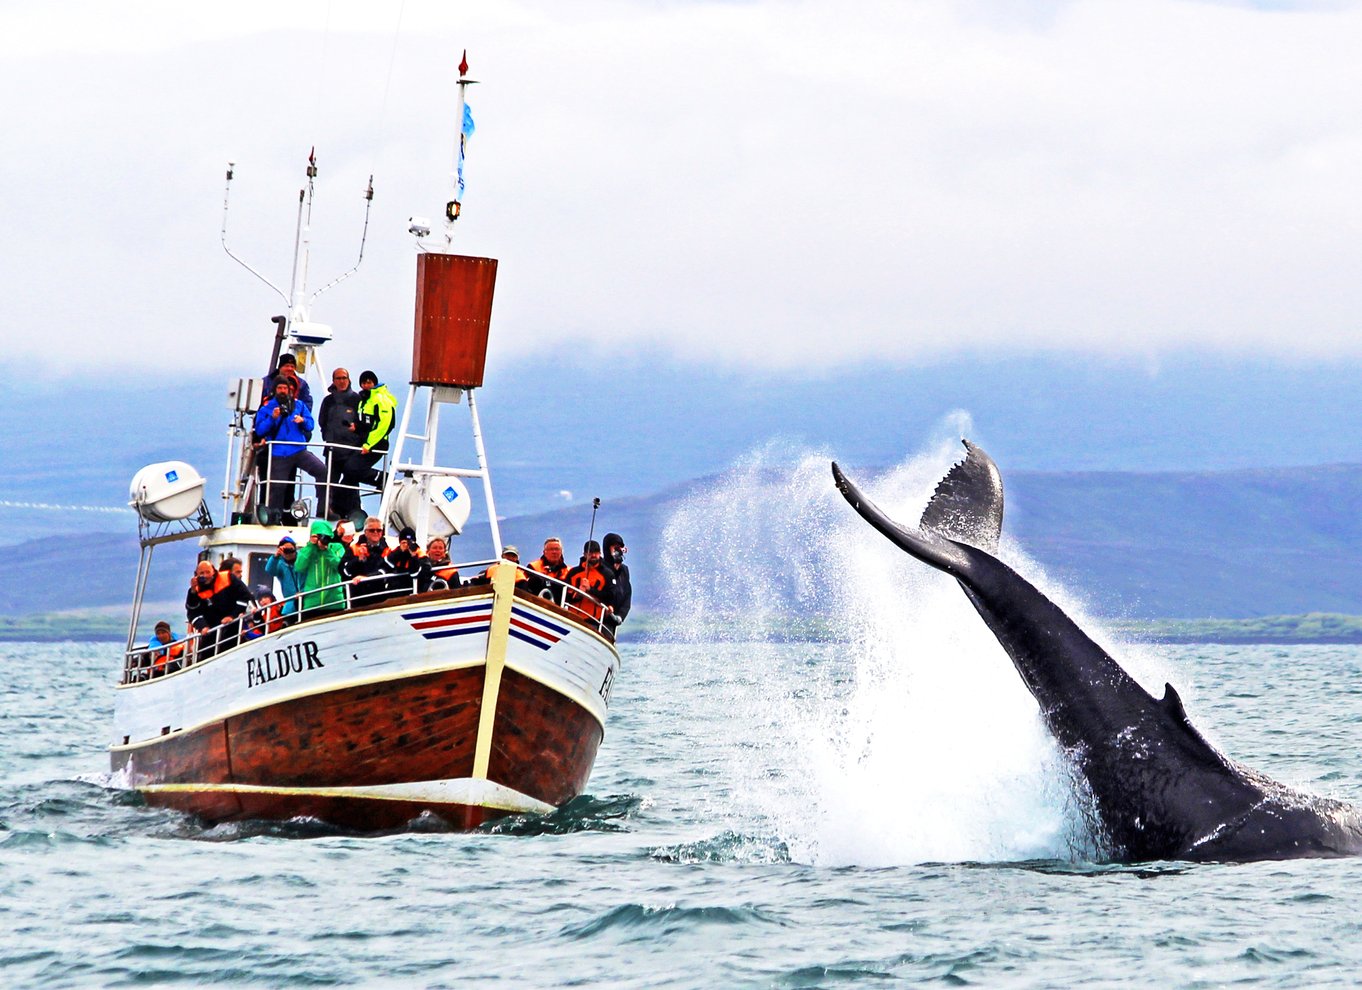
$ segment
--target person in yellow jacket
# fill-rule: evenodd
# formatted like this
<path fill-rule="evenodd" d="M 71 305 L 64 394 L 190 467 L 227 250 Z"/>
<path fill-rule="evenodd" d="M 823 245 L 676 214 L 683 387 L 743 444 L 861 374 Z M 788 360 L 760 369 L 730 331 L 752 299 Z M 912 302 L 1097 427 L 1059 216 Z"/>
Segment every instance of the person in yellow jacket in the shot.
<path fill-rule="evenodd" d="M 396 422 L 397 400 L 385 385 L 380 384 L 374 371 L 365 370 L 361 374 L 359 380 L 360 390 L 357 411 L 357 431 L 362 437 L 358 450 L 349 456 L 341 478 L 342 486 L 374 485 L 382 487 L 383 475 L 373 467 L 388 452 L 390 436 Z M 347 517 L 359 508 L 359 493 L 352 488 L 342 488 L 337 513 Z"/>

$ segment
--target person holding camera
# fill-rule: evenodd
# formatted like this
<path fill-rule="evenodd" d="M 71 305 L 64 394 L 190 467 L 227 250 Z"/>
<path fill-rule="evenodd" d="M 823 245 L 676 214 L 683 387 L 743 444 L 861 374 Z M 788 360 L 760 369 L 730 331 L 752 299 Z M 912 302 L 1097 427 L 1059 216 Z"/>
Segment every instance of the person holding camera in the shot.
<path fill-rule="evenodd" d="M 254 422 L 254 433 L 257 455 L 264 453 L 268 455 L 266 504 L 271 511 L 271 522 L 276 522 L 293 501 L 293 479 L 297 469 L 302 468 L 318 482 L 317 491 L 319 503 L 325 496 L 326 467 L 323 462 L 306 448 L 315 425 L 309 406 L 295 398 L 293 380 L 280 375 L 275 379 L 273 396 L 257 411 Z"/>
<path fill-rule="evenodd" d="M 351 543 L 350 551 L 341 562 L 341 577 L 350 583 L 350 598 L 352 605 L 372 604 L 390 597 L 391 589 L 388 579 L 393 572 L 388 560 L 390 549 L 384 537 L 384 527 L 376 517 L 370 517 L 365 520 L 364 531 Z"/>
<path fill-rule="evenodd" d="M 341 586 L 340 562 L 345 549 L 338 540 L 333 540 L 333 529 L 328 523 L 318 520 L 311 524 L 309 542 L 298 550 L 294 566 L 295 572 L 301 580 L 303 619 L 345 607 L 345 594 Z"/>

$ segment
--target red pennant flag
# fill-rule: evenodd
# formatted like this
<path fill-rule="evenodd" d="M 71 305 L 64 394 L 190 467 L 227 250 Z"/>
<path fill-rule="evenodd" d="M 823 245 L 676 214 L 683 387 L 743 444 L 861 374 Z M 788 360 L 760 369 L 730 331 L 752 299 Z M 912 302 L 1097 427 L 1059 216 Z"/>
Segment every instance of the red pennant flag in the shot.
<path fill-rule="evenodd" d="M 467 74 L 469 66 L 468 66 L 466 54 L 466 48 L 463 52 L 462 59 L 458 67 L 460 76 L 461 78 Z"/>

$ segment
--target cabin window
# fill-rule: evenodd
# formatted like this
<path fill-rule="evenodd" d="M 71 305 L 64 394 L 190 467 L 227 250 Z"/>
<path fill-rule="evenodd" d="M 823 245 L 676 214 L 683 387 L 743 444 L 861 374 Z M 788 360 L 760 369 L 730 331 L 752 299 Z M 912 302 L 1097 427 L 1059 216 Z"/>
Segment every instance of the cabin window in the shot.
<path fill-rule="evenodd" d="M 248 554 L 246 572 L 248 587 L 253 589 L 262 585 L 268 588 L 277 596 L 277 591 L 274 587 L 274 578 L 266 572 L 266 563 L 272 554 L 267 553 L 253 552 Z"/>

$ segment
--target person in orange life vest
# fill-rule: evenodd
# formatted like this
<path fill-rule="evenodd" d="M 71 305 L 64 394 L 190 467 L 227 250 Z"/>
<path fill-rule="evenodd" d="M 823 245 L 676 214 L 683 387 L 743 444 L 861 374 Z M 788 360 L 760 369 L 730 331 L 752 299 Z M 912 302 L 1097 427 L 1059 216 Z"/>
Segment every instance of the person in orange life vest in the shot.
<path fill-rule="evenodd" d="M 490 584 L 501 566 L 499 561 L 489 566 L 475 582 Z M 517 565 L 519 561 L 518 549 L 513 545 L 505 545 L 502 550 L 501 558 Z M 517 587 L 523 587 L 530 577 L 525 570 L 517 566 L 514 580 Z"/>
<path fill-rule="evenodd" d="M 566 594 L 566 604 L 597 620 L 611 610 L 609 578 L 604 571 L 600 545 L 593 539 L 584 544 L 582 562 L 567 573 L 566 580 L 573 590 L 568 590 Z"/>
<path fill-rule="evenodd" d="M 151 651 L 147 659 L 151 661 L 158 670 L 164 668 L 168 660 L 179 659 L 183 654 L 186 646 L 183 642 L 172 645 L 174 637 L 170 624 L 163 620 L 156 623 L 153 634 L 146 647 Z"/>
<path fill-rule="evenodd" d="M 432 578 L 431 564 L 417 542 L 414 529 L 407 527 L 399 531 L 398 546 L 390 551 L 387 560 L 390 568 L 395 576 L 392 580 L 394 590 L 425 592 L 429 589 Z"/>
<path fill-rule="evenodd" d="M 555 602 L 561 604 L 563 590 L 560 585 L 553 584 L 538 575 L 542 575 L 564 581 L 570 569 L 563 558 L 562 541 L 556 537 L 551 537 L 544 541 L 541 557 L 527 565 L 532 572 L 527 589 L 533 593 L 541 595 L 547 590 Z"/>
<path fill-rule="evenodd" d="M 235 558 L 227 557 L 215 573 L 210 562 L 202 561 L 198 564 L 186 598 L 186 614 L 191 627 L 201 633 L 199 644 L 200 657 L 206 659 L 205 650 L 210 656 L 215 644 L 227 649 L 236 644 L 239 626 L 232 626 L 249 610 L 251 598 L 249 590 L 239 578 L 233 576 L 233 571 L 241 565 Z"/>
<path fill-rule="evenodd" d="M 442 580 L 452 589 L 460 586 L 459 572 L 448 555 L 447 542 L 444 538 L 434 537 L 429 541 L 427 555 L 427 559 L 431 568 L 432 578 Z"/>
<path fill-rule="evenodd" d="M 283 628 L 285 624 L 282 613 L 282 605 L 276 603 L 273 593 L 262 585 L 255 589 L 256 608 L 252 612 L 247 620 L 244 637 L 248 640 L 254 639 Z"/>

